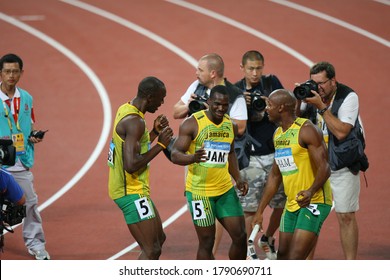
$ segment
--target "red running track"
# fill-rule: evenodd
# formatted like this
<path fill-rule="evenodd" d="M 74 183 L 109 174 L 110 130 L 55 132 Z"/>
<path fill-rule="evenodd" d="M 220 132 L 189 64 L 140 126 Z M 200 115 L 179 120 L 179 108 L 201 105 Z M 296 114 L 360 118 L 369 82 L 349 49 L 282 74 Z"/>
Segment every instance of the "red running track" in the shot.
<path fill-rule="evenodd" d="M 249 49 L 258 49 L 266 56 L 266 72 L 277 74 L 286 88 L 293 89 L 294 83 L 307 80 L 310 61 L 328 60 L 335 65 L 338 80 L 354 88 L 360 97 L 361 111 L 367 137 L 367 151 L 371 165 L 367 175 L 369 188 L 362 181 L 360 210 L 357 214 L 360 230 L 359 259 L 369 260 L 390 259 L 390 209 L 386 206 L 390 192 L 388 185 L 389 155 L 387 142 L 389 113 L 387 109 L 390 102 L 386 84 L 389 77 L 390 61 L 389 43 L 390 37 L 390 14 L 388 6 L 370 0 L 348 1 L 318 1 L 301 0 L 294 2 L 334 18 L 329 21 L 271 1 L 187 1 L 224 17 L 218 19 L 167 1 L 111 1 L 97 0 L 82 1 L 111 14 L 105 17 L 62 1 L 36 0 L 32 1 L 4 1 L 0 2 L 1 53 L 14 52 L 24 59 L 26 70 L 19 84 L 33 95 L 38 128 L 49 129 L 45 141 L 36 147 L 35 183 L 41 205 L 66 186 L 71 188 L 41 212 L 47 240 L 47 249 L 55 260 L 94 260 L 107 259 L 134 243 L 120 212 L 107 195 L 107 180 L 108 170 L 106 166 L 107 134 L 102 134 L 106 120 L 112 117 L 119 105 L 129 100 L 135 95 L 138 83 L 144 76 L 155 75 L 164 81 L 168 90 L 166 101 L 159 112 L 167 115 L 176 133 L 180 122 L 172 118 L 172 107 L 195 78 L 194 64 L 203 54 L 216 51 L 223 57 L 226 65 L 226 77 L 233 82 L 241 78 L 239 65 L 242 54 Z M 151 181 L 152 195 L 164 222 L 186 204 L 183 194 L 184 172 L 182 167 L 173 165 L 161 154 L 151 163 Z M 189 214 L 185 213 L 165 229 L 167 236 L 161 259 L 195 259 L 197 240 Z M 315 259 L 343 259 L 335 214 L 331 213 L 322 230 Z M 5 251 L 0 259 L 31 259 L 24 246 L 19 226 L 14 235 L 7 234 Z M 53 40 L 83 62 L 80 67 L 61 51 L 19 26 L 19 21 Z M 301 54 L 302 58 L 295 57 L 265 39 L 264 34 Z M 99 96 L 99 89 L 86 72 L 87 68 L 91 70 L 107 94 L 109 101 Z M 229 241 L 225 235 L 216 258 L 226 260 Z M 377 37 L 370 37 L 339 25 L 335 19 L 346 22 Z M 140 33 L 141 28 L 166 40 L 162 45 Z M 136 259 L 138 253 L 136 248 L 118 259 Z M 168 42 L 188 55 L 186 59 L 169 49 Z M 84 170 L 95 150 L 100 146 L 90 168 Z M 8 22 L 6 15 L 17 19 L 18 23 Z M 233 23 L 241 23 L 240 28 L 234 27 Z M 153 118 L 147 115 L 150 125 Z M 74 176 L 83 173 L 79 180 Z M 372 38 L 383 38 L 382 42 Z"/>

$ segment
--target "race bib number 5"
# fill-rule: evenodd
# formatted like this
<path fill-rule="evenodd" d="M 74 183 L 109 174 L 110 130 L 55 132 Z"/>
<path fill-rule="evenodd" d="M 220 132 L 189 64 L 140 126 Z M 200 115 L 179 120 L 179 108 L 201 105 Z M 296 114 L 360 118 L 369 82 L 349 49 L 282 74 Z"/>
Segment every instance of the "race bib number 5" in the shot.
<path fill-rule="evenodd" d="M 153 216 L 153 211 L 149 201 L 147 198 L 148 197 L 143 197 L 133 202 L 135 203 L 135 204 L 140 218 L 143 219 Z"/>
<path fill-rule="evenodd" d="M 204 205 L 202 200 L 198 200 L 196 201 L 192 201 L 192 206 L 193 218 L 194 220 L 198 220 L 206 218 L 206 214 L 204 209 Z"/>

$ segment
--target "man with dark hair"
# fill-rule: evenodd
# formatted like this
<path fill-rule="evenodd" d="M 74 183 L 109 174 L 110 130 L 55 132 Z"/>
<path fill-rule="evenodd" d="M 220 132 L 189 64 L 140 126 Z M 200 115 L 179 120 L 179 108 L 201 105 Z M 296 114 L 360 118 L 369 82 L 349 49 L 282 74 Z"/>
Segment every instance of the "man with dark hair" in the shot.
<path fill-rule="evenodd" d="M 231 120 L 237 124 L 238 130 L 235 141 L 245 133 L 248 115 L 244 97 L 241 90 L 227 80 L 224 76 L 224 62 L 221 56 L 215 53 L 210 53 L 203 56 L 199 59 L 196 72 L 197 80 L 193 82 L 175 105 L 173 109 L 174 113 L 173 115 L 175 119 L 179 119 L 184 118 L 191 114 L 190 108 L 190 104 L 201 97 L 203 100 L 207 100 L 212 88 L 217 85 L 225 85 L 229 94 L 229 107 L 227 113 L 230 116 Z M 216 253 L 222 238 L 223 230 L 222 226 L 217 222 L 216 238 L 215 240 L 214 253 Z M 208 102 L 204 102 L 206 108 Z"/>
<path fill-rule="evenodd" d="M 234 138 L 237 133 L 237 125 L 233 123 L 227 113 L 229 105 L 229 94 L 225 86 L 217 85 L 211 89 L 208 101 L 208 109 L 199 111 L 184 120 L 180 126 L 179 135 L 172 148 L 172 160 L 175 164 L 188 165 L 188 171 L 186 177 L 186 196 L 199 242 L 197 254 L 197 259 L 214 259 L 213 250 L 216 229 L 215 220 L 217 219 L 228 232 L 232 242 L 229 252 L 229 259 L 246 259 L 246 238 L 245 223 L 242 209 L 233 185 L 232 178 L 234 179 L 237 188 L 244 196 L 247 192 L 247 183 L 242 180 L 239 172 L 237 159 L 234 149 Z"/>
<path fill-rule="evenodd" d="M 251 225 L 252 219 L 256 211 L 264 189 L 274 158 L 275 151 L 272 139 L 274 133 L 277 126 L 269 120 L 268 114 L 265 110 L 265 102 L 264 97 L 268 97 L 273 90 L 284 88 L 276 75 L 263 75 L 264 65 L 264 58 L 262 54 L 255 50 L 250 50 L 243 55 L 240 67 L 245 76 L 234 85 L 242 89 L 244 93 L 248 110 L 247 133 L 250 135 L 249 164 L 240 170 L 241 176 L 247 180 L 249 187 L 248 194 L 244 197 L 239 197 L 244 210 L 247 233 L 251 232 Z M 257 242 L 264 252 L 267 259 L 276 259 L 275 239 L 274 235 L 279 226 L 281 216 L 285 205 L 286 199 L 282 183 L 277 192 L 271 201 L 269 205 L 272 209 L 268 225 L 265 232 Z"/>
<path fill-rule="evenodd" d="M 34 162 L 34 145 L 38 143 L 42 142 L 42 138 L 33 136 L 35 119 L 33 109 L 33 98 L 26 90 L 16 87 L 23 73 L 23 62 L 21 58 L 14 54 L 6 54 L 0 60 L 1 75 L 0 96 L 3 104 L 0 107 L 0 115 L 5 117 L 0 117 L 0 138 L 7 139 L 12 139 L 16 148 L 16 162 L 14 166 L 4 166 L 22 188 L 26 196 L 26 216 L 23 223 L 23 235 L 24 241 L 29 253 L 39 260 L 47 260 L 51 257 L 45 248 L 46 242 L 42 224 L 42 220 L 38 208 L 38 197 L 34 188 L 33 181 L 33 173 L 31 172 Z"/>
<path fill-rule="evenodd" d="M 149 163 L 170 144 L 173 133 L 168 121 L 164 115 L 159 115 L 155 120 L 151 133 L 146 129 L 145 112 L 155 113 L 164 102 L 166 94 L 166 88 L 162 81 L 154 77 L 146 77 L 139 83 L 137 95 L 132 101 L 126 103 L 119 107 L 114 121 L 112 139 L 109 149 L 108 162 L 109 168 L 109 195 L 122 211 L 130 232 L 141 248 L 139 259 L 155 260 L 160 258 L 162 246 L 166 238 L 163 230 L 160 216 L 150 196 L 149 175 Z M 157 144 L 151 147 L 151 143 L 157 138 Z"/>
<path fill-rule="evenodd" d="M 334 66 L 328 62 L 318 62 L 310 68 L 310 78 L 318 85 L 318 91 L 311 90 L 313 97 L 305 98 L 303 105 L 307 103 L 309 107 L 301 113 L 314 112 L 314 115 L 308 116 L 316 122 L 319 128 L 322 129 L 325 141 L 328 145 L 329 153 L 333 147 L 333 142 L 328 140 L 332 137 L 337 141 L 341 141 L 349 135 L 359 118 L 359 99 L 354 90 L 336 80 L 336 75 Z M 333 195 L 335 210 L 340 229 L 340 239 L 345 259 L 356 259 L 358 247 L 358 227 L 355 212 L 359 210 L 360 178 L 359 170 L 356 172 L 347 167 L 336 169 L 330 161 L 331 171 L 330 181 Z M 310 110 L 311 105 L 316 110 Z M 298 106 L 299 110 L 305 106 Z M 338 108 L 334 104 L 340 104 Z"/>

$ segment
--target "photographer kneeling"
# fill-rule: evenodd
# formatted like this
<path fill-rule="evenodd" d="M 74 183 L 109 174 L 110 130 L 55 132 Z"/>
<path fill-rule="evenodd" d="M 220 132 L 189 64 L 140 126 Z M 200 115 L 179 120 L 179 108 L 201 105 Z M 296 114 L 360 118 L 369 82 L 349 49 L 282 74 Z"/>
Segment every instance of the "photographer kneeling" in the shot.
<path fill-rule="evenodd" d="M 0 199 L 1 203 L 0 218 L 0 231 L 1 235 L 0 246 L 0 251 L 2 252 L 4 244 L 3 238 L 3 230 L 8 228 L 6 227 L 11 225 L 7 219 L 8 215 L 6 215 L 6 211 L 10 209 L 3 210 L 3 204 L 5 200 L 17 205 L 24 205 L 25 201 L 25 197 L 24 193 L 22 189 L 15 180 L 12 175 L 0 168 Z"/>

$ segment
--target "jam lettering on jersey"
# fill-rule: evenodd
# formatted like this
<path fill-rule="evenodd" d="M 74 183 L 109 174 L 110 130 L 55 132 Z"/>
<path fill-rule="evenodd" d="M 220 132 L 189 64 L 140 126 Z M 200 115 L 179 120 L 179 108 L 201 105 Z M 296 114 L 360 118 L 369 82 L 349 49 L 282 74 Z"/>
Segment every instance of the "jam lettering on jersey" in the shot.
<path fill-rule="evenodd" d="M 276 162 L 278 165 L 281 172 L 283 176 L 294 174 L 298 172 L 298 170 L 293 157 L 291 148 L 283 148 L 281 149 L 277 149 L 275 152 L 275 158 Z"/>
<path fill-rule="evenodd" d="M 205 141 L 204 144 L 204 149 L 206 150 L 208 159 L 205 163 L 208 167 L 224 167 L 228 161 L 228 155 L 230 151 L 230 144 L 225 142 L 221 142 Z"/>

